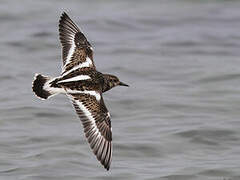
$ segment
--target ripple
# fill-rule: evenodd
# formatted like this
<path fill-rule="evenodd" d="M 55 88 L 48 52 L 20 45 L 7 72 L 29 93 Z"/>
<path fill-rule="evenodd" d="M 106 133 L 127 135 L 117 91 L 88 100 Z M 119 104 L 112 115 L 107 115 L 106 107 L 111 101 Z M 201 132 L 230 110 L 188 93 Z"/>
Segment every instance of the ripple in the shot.
<path fill-rule="evenodd" d="M 36 32 L 38 33 L 33 33 L 32 36 L 35 37 L 39 38 L 48 37 L 52 35 L 52 33 L 48 32 Z"/>
<path fill-rule="evenodd" d="M 129 157 L 140 157 L 138 156 L 147 157 L 158 157 L 163 156 L 164 153 L 163 152 L 158 149 L 160 148 L 154 147 L 154 144 L 150 144 L 150 143 L 143 144 L 131 143 L 131 145 L 118 144 L 114 146 L 116 147 L 114 148 L 122 150 L 123 153 L 127 153 L 125 155 Z"/>
<path fill-rule="evenodd" d="M 233 172 L 223 169 L 208 169 L 210 170 L 206 170 L 199 173 L 199 174 L 203 175 L 212 176 L 218 176 L 227 177 L 231 175 L 232 173 Z"/>
<path fill-rule="evenodd" d="M 219 145 L 223 142 L 230 141 L 237 141 L 240 139 L 235 136 L 235 132 L 234 131 L 221 129 L 209 130 L 205 129 L 207 130 L 190 130 L 174 134 L 176 135 L 185 138 L 190 138 L 192 142 L 200 144 L 211 145 Z"/>
<path fill-rule="evenodd" d="M 10 41 L 12 42 L 7 42 L 6 44 L 12 47 L 17 47 L 20 48 L 18 47 L 23 47 L 26 45 L 22 42 L 18 41 Z"/>
<path fill-rule="evenodd" d="M 163 47 L 164 46 L 176 47 L 174 46 L 178 47 L 191 47 L 201 45 L 199 42 L 188 40 L 184 41 L 176 41 L 163 43 Z"/>
<path fill-rule="evenodd" d="M 49 111 L 49 113 L 45 112 L 38 112 L 33 114 L 37 117 L 61 117 L 61 114 L 54 113 L 50 113 Z"/>
<path fill-rule="evenodd" d="M 0 173 L 12 173 L 20 170 L 20 168 L 11 168 L 9 169 L 0 171 Z"/>
<path fill-rule="evenodd" d="M 197 81 L 200 83 L 214 83 L 224 81 L 234 80 L 238 80 L 240 78 L 240 74 L 236 73 L 238 74 L 227 74 L 215 76 L 210 76 L 203 78 L 202 78 L 199 80 Z"/>
<path fill-rule="evenodd" d="M 191 180 L 197 177 L 198 176 L 192 175 L 168 175 L 170 176 L 165 176 L 162 178 L 169 180 Z"/>

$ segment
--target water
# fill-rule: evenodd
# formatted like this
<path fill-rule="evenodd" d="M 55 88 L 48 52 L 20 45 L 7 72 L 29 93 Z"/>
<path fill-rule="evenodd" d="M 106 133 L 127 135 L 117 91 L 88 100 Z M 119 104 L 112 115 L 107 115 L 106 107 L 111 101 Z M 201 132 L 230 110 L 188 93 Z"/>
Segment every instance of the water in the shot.
<path fill-rule="evenodd" d="M 239 84 L 240 74 L 240 1 L 179 0 L 145 1 L 61 1 L 12 1 L 2 0 L 0 4 L 0 42 L 0 83 L 0 180 L 52 180 L 109 179 L 184 180 L 240 180 L 240 88 Z M 90 150 L 83 134 L 82 126 L 67 98 L 63 94 L 45 101 L 38 100 L 31 91 L 31 84 L 34 73 L 56 76 L 60 74 L 61 54 L 58 36 L 58 19 L 64 9 L 85 33 L 95 49 L 95 63 L 99 71 L 118 75 L 123 82 L 130 84 L 130 88 L 117 87 L 104 95 L 105 102 L 112 115 L 113 137 L 113 160 L 109 173 L 103 169 Z"/>

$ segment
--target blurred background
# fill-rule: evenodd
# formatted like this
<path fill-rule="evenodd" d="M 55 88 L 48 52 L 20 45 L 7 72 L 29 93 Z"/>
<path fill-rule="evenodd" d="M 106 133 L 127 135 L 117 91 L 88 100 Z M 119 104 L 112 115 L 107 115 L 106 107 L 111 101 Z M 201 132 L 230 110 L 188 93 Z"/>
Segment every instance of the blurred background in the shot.
<path fill-rule="evenodd" d="M 240 1 L 206 0 L 131 0 L 100 0 L 85 1 L 67 0 L 63 1 L 51 0 L 32 1 L 28 0 L 16 1 L 0 0 L 0 7 L 0 88 L 0 180 L 66 180 L 93 179 L 200 180 L 240 180 L 240 85 Z M 115 74 L 124 82 L 130 85 L 130 88 L 118 87 L 104 94 L 105 101 L 112 116 L 113 136 L 113 158 L 110 171 L 105 171 L 90 150 L 84 136 L 82 126 L 70 102 L 63 94 L 45 101 L 37 99 L 31 91 L 32 80 L 35 72 L 57 77 L 61 71 L 61 49 L 58 37 L 58 19 L 65 10 L 80 27 L 94 47 L 95 52 L 94 57 L 97 68 L 100 72 Z"/>

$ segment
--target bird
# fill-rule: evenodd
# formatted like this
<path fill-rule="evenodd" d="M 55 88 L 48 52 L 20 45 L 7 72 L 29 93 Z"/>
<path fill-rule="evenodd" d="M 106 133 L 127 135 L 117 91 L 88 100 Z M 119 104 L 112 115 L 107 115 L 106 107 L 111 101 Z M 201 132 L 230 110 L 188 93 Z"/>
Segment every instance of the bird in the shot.
<path fill-rule="evenodd" d="M 32 84 L 32 89 L 36 96 L 43 100 L 47 99 L 58 94 L 66 94 L 72 103 L 79 118 L 83 126 L 85 136 L 89 144 L 91 149 L 100 163 L 103 165 L 106 170 L 109 170 L 112 159 L 112 136 L 111 117 L 103 99 L 103 93 L 111 89 L 116 86 L 130 86 L 120 81 L 118 77 L 110 74 L 104 74 L 98 71 L 97 70 L 93 60 L 93 50 L 92 46 L 80 29 L 71 19 L 66 12 L 63 12 L 59 21 L 59 37 L 62 49 L 62 70 L 60 75 L 54 78 L 36 73 Z"/>

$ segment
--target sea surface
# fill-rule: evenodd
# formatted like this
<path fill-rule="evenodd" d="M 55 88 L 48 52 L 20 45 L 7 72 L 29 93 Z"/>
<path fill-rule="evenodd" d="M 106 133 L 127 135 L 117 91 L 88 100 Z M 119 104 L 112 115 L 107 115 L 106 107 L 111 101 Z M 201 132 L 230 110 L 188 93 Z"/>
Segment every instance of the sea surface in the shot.
<path fill-rule="evenodd" d="M 93 0 L 89 1 L 77 0 L 53 1 L 43 0 L 39 1 L 25 0 L 18 1 L 0 0 L 0 180 L 111 180 L 240 180 L 240 1 L 234 0 L 131 0 Z M 131 87 L 117 87 L 104 94 L 105 102 L 112 116 L 113 136 L 113 157 L 110 171 L 106 171 L 95 158 L 85 139 L 82 126 L 70 102 L 65 95 L 59 95 L 44 101 L 36 98 L 31 89 L 34 73 L 40 73 L 54 77 L 61 73 L 61 48 L 58 37 L 58 20 L 64 10 L 80 27 L 94 47 L 94 60 L 99 71 L 116 75 Z"/>

